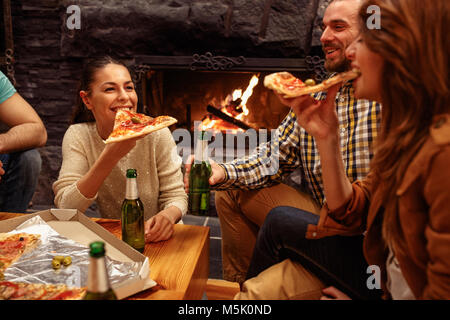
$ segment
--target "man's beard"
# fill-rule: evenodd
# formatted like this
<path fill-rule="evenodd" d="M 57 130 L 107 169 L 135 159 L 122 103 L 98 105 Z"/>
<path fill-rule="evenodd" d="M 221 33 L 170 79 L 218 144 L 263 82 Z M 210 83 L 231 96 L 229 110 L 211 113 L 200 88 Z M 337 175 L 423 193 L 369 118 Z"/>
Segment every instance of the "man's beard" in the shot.
<path fill-rule="evenodd" d="M 328 72 L 339 72 L 337 73 L 344 72 L 350 70 L 351 62 L 351 61 L 345 58 L 344 59 L 337 61 L 335 61 L 325 60 L 325 67 Z"/>

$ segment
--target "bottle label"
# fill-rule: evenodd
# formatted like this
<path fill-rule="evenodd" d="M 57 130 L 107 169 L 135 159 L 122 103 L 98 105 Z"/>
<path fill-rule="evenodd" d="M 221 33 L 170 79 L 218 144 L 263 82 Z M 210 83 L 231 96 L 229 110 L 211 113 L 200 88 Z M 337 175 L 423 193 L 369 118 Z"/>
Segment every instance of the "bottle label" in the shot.
<path fill-rule="evenodd" d="M 90 262 L 88 276 L 87 290 L 91 292 L 95 292 L 99 293 L 102 292 L 106 292 L 109 288 L 109 280 L 104 257 L 99 258 L 95 258 L 91 257 Z"/>
<path fill-rule="evenodd" d="M 207 198 L 207 193 L 202 193 L 201 196 L 200 206 L 200 210 L 207 210 L 208 208 Z"/>
<path fill-rule="evenodd" d="M 127 178 L 126 184 L 125 199 L 132 200 L 138 199 L 138 195 L 137 180 L 136 178 Z"/>

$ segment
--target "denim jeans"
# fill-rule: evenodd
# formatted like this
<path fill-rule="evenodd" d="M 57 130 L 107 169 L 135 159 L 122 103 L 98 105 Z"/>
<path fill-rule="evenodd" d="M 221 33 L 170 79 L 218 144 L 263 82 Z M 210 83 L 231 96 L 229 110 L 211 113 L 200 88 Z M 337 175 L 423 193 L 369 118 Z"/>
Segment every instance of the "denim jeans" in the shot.
<path fill-rule="evenodd" d="M 320 279 L 327 285 L 333 285 L 354 299 L 377 299 L 381 297 L 381 290 L 368 290 L 366 283 L 367 279 L 372 274 L 367 274 L 367 263 L 364 258 L 362 245 L 364 236 L 335 236 L 318 239 L 306 239 L 305 236 L 308 224 L 318 224 L 319 216 L 293 207 L 278 207 L 271 210 L 259 232 L 247 275 L 247 279 L 254 277 L 267 268 L 288 258 L 301 264 Z"/>
<path fill-rule="evenodd" d="M 37 184 L 41 168 L 42 161 L 39 152 L 35 149 L 0 155 L 0 160 L 3 164 L 3 168 L 5 172 L 0 181 L 0 211 L 23 213 L 25 213 L 32 198 Z"/>

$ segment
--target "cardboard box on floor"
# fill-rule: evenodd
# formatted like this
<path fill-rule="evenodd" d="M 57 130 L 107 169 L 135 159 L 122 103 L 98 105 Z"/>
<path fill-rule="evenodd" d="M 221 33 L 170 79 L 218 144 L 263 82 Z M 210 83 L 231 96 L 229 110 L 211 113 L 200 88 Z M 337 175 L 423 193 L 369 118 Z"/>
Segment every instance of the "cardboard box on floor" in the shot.
<path fill-rule="evenodd" d="M 0 221 L 0 232 L 10 232 L 29 219 L 38 215 L 57 232 L 61 235 L 65 237 L 87 246 L 94 241 L 104 241 L 105 245 L 106 255 L 115 260 L 126 262 L 142 262 L 142 266 L 140 271 L 139 276 L 120 283 L 113 286 L 118 299 L 122 299 L 141 291 L 155 286 L 156 282 L 149 278 L 150 270 L 148 258 L 143 255 L 96 223 L 79 211 L 74 209 L 49 209 L 27 215 L 2 221 Z"/>

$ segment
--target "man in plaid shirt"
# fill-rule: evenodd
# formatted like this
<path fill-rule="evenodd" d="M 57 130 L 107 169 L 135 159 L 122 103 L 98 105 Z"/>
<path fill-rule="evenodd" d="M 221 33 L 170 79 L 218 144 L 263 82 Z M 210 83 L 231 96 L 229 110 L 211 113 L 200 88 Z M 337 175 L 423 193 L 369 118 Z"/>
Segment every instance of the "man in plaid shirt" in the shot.
<path fill-rule="evenodd" d="M 297 122 L 296 114 L 291 110 L 277 129 L 275 139 L 261 145 L 249 156 L 223 164 L 212 164 L 213 172 L 209 182 L 216 191 L 215 200 L 221 226 L 223 275 L 224 279 L 242 284 L 244 282 L 259 228 L 270 210 L 280 206 L 290 206 L 317 214 L 325 201 L 322 180 L 320 160 L 314 140 Z M 341 147 L 345 168 L 350 181 L 363 178 L 369 172 L 369 162 L 373 155 L 373 143 L 376 137 L 381 113 L 381 106 L 377 103 L 365 100 L 356 100 L 353 93 L 352 80 L 342 84 L 336 96 L 336 107 L 340 123 Z M 326 61 L 325 66 L 329 72 L 342 72 L 348 70 L 350 64 L 345 55 L 345 49 L 357 37 L 356 6 L 357 0 L 346 0 L 352 3 L 334 14 L 323 25 L 322 43 Z M 298 170 L 301 178 L 300 189 L 291 187 L 280 181 L 292 172 Z M 186 165 L 185 185 L 188 190 L 188 176 L 190 165 Z M 326 91 L 313 96 L 318 100 L 324 100 Z"/>

